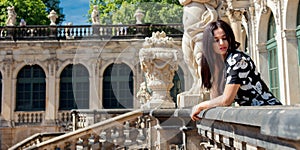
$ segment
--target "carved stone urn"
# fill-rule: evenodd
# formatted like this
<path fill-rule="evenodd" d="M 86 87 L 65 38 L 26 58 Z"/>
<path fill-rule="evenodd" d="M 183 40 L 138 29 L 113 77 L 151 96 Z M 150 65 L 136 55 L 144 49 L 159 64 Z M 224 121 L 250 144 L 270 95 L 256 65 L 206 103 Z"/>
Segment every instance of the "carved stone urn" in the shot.
<path fill-rule="evenodd" d="M 175 108 L 175 104 L 172 99 L 170 95 L 170 90 L 173 86 L 173 79 L 175 71 L 178 69 L 178 50 L 173 47 L 173 39 L 166 36 L 165 32 L 155 32 L 157 33 L 152 33 L 152 37 L 146 38 L 143 47 L 139 52 L 139 56 L 141 68 L 145 74 L 147 87 L 151 89 L 151 95 L 150 100 L 146 103 L 141 106 L 145 109 L 166 108 Z"/>

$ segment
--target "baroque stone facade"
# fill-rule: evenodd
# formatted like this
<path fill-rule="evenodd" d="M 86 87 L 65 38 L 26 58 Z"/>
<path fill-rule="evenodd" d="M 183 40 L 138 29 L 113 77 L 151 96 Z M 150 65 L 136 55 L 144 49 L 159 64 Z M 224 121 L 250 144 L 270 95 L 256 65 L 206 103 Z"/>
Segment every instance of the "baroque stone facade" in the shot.
<path fill-rule="evenodd" d="M 33 123 L 41 125 L 50 130 L 39 129 L 38 130 L 27 130 L 26 137 L 34 133 L 42 131 L 57 131 L 62 130 L 56 126 L 69 121 L 69 111 L 59 110 L 59 90 L 60 76 L 64 69 L 71 64 L 81 64 L 88 70 L 89 76 L 89 104 L 88 109 L 103 109 L 103 86 L 104 74 L 107 68 L 112 64 L 124 64 L 132 70 L 133 76 L 133 109 L 139 108 L 140 104 L 136 97 L 140 85 L 144 80 L 138 56 L 138 52 L 142 47 L 144 39 L 111 39 L 107 40 L 99 39 L 83 39 L 79 40 L 62 40 L 58 41 L 54 40 L 15 41 L 5 40 L 0 41 L 0 68 L 2 79 L 1 125 L 9 130 L 1 132 L 2 138 L 1 145 L 11 145 L 18 142 L 24 138 L 20 136 L 24 130 L 15 128 L 18 125 L 23 125 Z M 220 11 L 221 18 L 231 24 L 238 41 L 241 43 L 240 49 L 249 53 L 253 59 L 263 78 L 270 85 L 278 92 L 278 96 L 282 103 L 286 105 L 300 104 L 299 96 L 300 98 L 299 40 L 300 34 L 296 34 L 300 31 L 299 22 L 299 0 L 228 0 L 223 2 L 223 6 Z M 16 111 L 16 89 L 18 74 L 25 66 L 32 66 L 37 65 L 42 68 L 45 74 L 46 84 L 46 106 L 44 111 Z M 183 89 L 190 89 L 193 81 L 185 64 L 181 58 L 178 66 L 183 70 L 185 84 Z M 176 48 L 181 49 L 181 38 L 175 38 Z M 278 71 L 274 74 L 269 67 L 273 63 L 272 59 L 276 63 L 275 68 Z M 276 52 L 274 52 L 271 46 L 275 45 Z M 7 133 L 9 133 L 5 140 L 3 135 Z M 278 77 L 274 82 L 274 75 Z M 18 140 L 11 137 L 20 137 Z M 8 148 L 2 146 L 2 150 Z M 63 124 L 65 127 L 69 124 Z"/>

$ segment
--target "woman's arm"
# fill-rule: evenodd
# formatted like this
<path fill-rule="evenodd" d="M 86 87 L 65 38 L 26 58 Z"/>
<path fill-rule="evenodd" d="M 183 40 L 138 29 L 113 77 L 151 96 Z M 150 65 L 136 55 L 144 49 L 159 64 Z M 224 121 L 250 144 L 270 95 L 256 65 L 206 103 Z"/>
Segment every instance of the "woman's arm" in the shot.
<path fill-rule="evenodd" d="M 193 107 L 191 117 L 193 121 L 194 121 L 201 119 L 197 116 L 202 110 L 207 109 L 214 107 L 221 106 L 230 106 L 233 102 L 238 90 L 240 86 L 240 84 L 226 84 L 225 86 L 224 93 L 220 96 L 213 99 L 202 102 L 199 104 Z"/>

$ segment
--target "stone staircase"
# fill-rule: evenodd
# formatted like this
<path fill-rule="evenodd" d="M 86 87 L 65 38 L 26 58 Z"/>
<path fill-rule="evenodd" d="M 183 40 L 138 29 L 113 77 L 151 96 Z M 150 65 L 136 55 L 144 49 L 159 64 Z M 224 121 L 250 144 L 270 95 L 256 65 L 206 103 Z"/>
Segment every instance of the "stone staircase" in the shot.
<path fill-rule="evenodd" d="M 77 127 L 82 127 L 71 132 L 63 134 L 64 133 L 48 133 L 38 134 L 34 135 L 19 143 L 10 148 L 10 150 L 15 150 L 20 149 L 24 150 L 37 149 L 102 149 L 121 149 L 135 147 L 131 149 L 142 149 L 145 147 L 146 139 L 146 130 L 144 122 L 146 116 L 143 116 L 143 111 L 139 110 L 135 110 L 118 116 L 90 125 L 84 127 L 81 121 L 76 122 Z"/>

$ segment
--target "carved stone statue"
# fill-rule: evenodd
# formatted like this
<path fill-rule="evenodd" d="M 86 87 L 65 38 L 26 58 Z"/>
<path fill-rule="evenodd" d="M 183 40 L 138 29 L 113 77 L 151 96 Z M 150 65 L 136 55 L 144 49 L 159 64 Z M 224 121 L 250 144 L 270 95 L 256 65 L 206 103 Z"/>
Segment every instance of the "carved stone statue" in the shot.
<path fill-rule="evenodd" d="M 55 11 L 53 9 L 47 17 L 50 19 L 51 22 L 50 25 L 56 25 L 56 23 L 55 22 L 58 17 Z"/>
<path fill-rule="evenodd" d="M 20 26 L 23 27 L 21 26 L 26 26 L 26 21 L 22 18 L 20 21 Z"/>
<path fill-rule="evenodd" d="M 134 16 L 136 19 L 136 24 L 142 24 L 142 19 L 144 16 L 143 11 L 142 10 L 138 8 L 135 13 Z"/>
<path fill-rule="evenodd" d="M 6 25 L 9 26 L 14 26 L 16 22 L 16 17 L 17 15 L 14 9 L 14 6 L 9 6 L 8 8 L 7 6 L 8 19 L 7 17 Z"/>
<path fill-rule="evenodd" d="M 98 7 L 99 6 L 95 5 L 93 6 L 93 10 L 91 14 L 92 24 L 100 24 L 99 15 Z"/>
<path fill-rule="evenodd" d="M 201 77 L 200 72 L 199 63 L 201 59 L 201 55 L 200 55 L 202 48 L 202 33 L 205 28 L 209 23 L 218 19 L 218 11 L 222 6 L 221 0 L 179 0 L 182 5 L 184 5 L 183 16 L 184 34 L 182 40 L 182 48 L 184 56 L 184 59 L 190 71 L 193 78 L 193 84 L 190 90 L 181 94 L 201 94 Z"/>
<path fill-rule="evenodd" d="M 139 100 L 141 104 L 145 104 L 146 103 L 150 100 L 151 94 L 148 88 L 147 87 L 145 82 L 143 82 L 140 84 L 140 88 L 138 92 L 137 93 L 137 97 Z"/>

